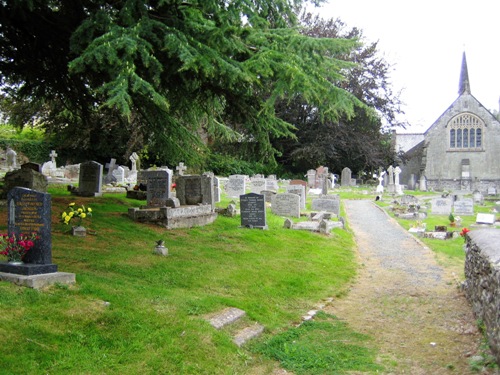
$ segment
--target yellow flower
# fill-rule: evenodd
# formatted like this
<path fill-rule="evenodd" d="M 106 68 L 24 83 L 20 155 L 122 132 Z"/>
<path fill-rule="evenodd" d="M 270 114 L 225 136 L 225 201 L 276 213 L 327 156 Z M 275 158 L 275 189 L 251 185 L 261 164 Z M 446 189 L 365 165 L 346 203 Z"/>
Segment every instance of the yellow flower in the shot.
<path fill-rule="evenodd" d="M 78 213 L 82 213 L 83 211 L 83 209 L 82 208 L 78 208 L 77 212 L 78 210 Z"/>
<path fill-rule="evenodd" d="M 87 209 L 88 212 L 92 212 L 92 210 L 89 206 Z"/>
<path fill-rule="evenodd" d="M 81 213 L 80 216 L 81 218 L 85 218 L 86 216 L 86 214 L 85 213 Z"/>
<path fill-rule="evenodd" d="M 69 222 L 71 219 L 71 217 L 70 216 L 66 216 L 64 220 L 65 225 L 66 224 L 69 224 Z"/>
<path fill-rule="evenodd" d="M 70 203 L 69 206 L 74 206 L 75 205 L 74 201 L 73 203 Z"/>
<path fill-rule="evenodd" d="M 66 212 L 63 212 L 62 215 L 63 220 L 67 215 Z"/>
<path fill-rule="evenodd" d="M 73 211 L 69 213 L 68 216 L 70 219 L 74 216 L 74 212 Z"/>

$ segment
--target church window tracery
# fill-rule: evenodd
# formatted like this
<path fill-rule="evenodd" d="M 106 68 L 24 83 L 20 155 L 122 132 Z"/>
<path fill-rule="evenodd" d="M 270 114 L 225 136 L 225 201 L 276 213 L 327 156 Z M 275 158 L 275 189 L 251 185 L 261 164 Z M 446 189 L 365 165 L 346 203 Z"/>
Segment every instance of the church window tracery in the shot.
<path fill-rule="evenodd" d="M 449 129 L 449 149 L 452 150 L 477 151 L 481 151 L 483 146 L 482 143 L 484 122 L 478 117 L 469 113 L 461 114 L 453 118 L 448 125 Z"/>

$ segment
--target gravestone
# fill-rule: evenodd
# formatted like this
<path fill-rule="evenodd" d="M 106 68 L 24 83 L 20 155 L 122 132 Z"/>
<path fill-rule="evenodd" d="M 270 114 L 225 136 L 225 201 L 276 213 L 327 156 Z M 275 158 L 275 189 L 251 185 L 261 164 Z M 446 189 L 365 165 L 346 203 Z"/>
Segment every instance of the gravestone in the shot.
<path fill-rule="evenodd" d="M 419 190 L 422 191 L 427 191 L 427 184 L 426 177 L 423 175 L 421 175 L 419 181 Z"/>
<path fill-rule="evenodd" d="M 388 193 L 395 193 L 396 187 L 395 189 L 394 180 L 394 168 L 391 164 L 387 169 L 388 180 L 387 189 Z"/>
<path fill-rule="evenodd" d="M 24 258 L 24 264 L 15 266 L 4 263 L 0 263 L 0 272 L 5 272 L 26 275 L 33 275 L 51 273 L 57 272 L 57 265 L 52 264 L 51 241 L 51 194 L 40 192 L 25 188 L 17 187 L 10 190 L 7 196 L 8 220 L 8 230 L 9 236 L 24 234 L 37 233 L 39 238 L 35 241 L 35 245 L 26 254 Z"/>
<path fill-rule="evenodd" d="M 473 199 L 469 198 L 463 198 L 459 200 L 458 200 L 453 203 L 454 215 L 460 215 L 464 216 L 473 215 L 474 213 L 474 208 Z"/>
<path fill-rule="evenodd" d="M 16 169 L 17 169 L 17 154 L 12 148 L 8 147 L 7 147 L 6 151 L 6 155 L 7 169 L 10 171 Z"/>
<path fill-rule="evenodd" d="M 125 181 L 125 170 L 123 167 L 119 166 L 117 166 L 112 172 L 113 177 L 115 182 L 118 184 L 123 184 Z"/>
<path fill-rule="evenodd" d="M 265 190 L 277 191 L 279 188 L 276 176 L 272 175 L 269 175 L 265 181 L 266 183 Z"/>
<path fill-rule="evenodd" d="M 340 197 L 337 195 L 324 195 L 314 199 L 311 202 L 311 210 L 316 211 L 324 211 L 336 214 L 336 215 L 340 215 Z"/>
<path fill-rule="evenodd" d="M 445 198 L 433 198 L 431 201 L 431 212 L 432 214 L 441 215 L 449 215 L 452 211 L 452 207 L 453 203 L 451 199 Z"/>
<path fill-rule="evenodd" d="M 275 191 L 263 190 L 262 189 L 261 194 L 264 195 L 265 201 L 266 202 L 271 203 L 273 199 L 273 198 L 277 193 Z"/>
<path fill-rule="evenodd" d="M 21 165 L 21 169 L 30 169 L 36 172 L 41 173 L 42 173 L 41 165 L 37 163 L 32 162 L 28 162 Z"/>
<path fill-rule="evenodd" d="M 107 185 L 108 184 L 114 181 L 114 178 L 112 173 L 115 168 L 117 167 L 116 163 L 116 159 L 112 158 L 111 159 L 109 163 L 106 163 L 105 168 L 107 169 L 107 173 L 104 181 Z"/>
<path fill-rule="evenodd" d="M 228 197 L 235 198 L 239 198 L 240 196 L 245 194 L 246 186 L 246 176 L 242 175 L 230 175 L 226 184 L 226 193 Z"/>
<path fill-rule="evenodd" d="M 252 193 L 259 194 L 264 190 L 268 190 L 266 188 L 266 179 L 262 178 L 252 178 L 250 182 L 250 189 Z"/>
<path fill-rule="evenodd" d="M 213 176 L 212 174 L 206 174 L 202 175 L 186 175 L 178 176 L 176 182 L 176 196 L 181 206 L 188 205 L 210 205 L 214 210 L 215 206 Z M 148 192 L 149 190 L 149 183 L 148 185 Z"/>
<path fill-rule="evenodd" d="M 415 174 L 411 174 L 408 180 L 408 189 L 410 190 L 414 190 L 416 189 L 416 185 Z"/>
<path fill-rule="evenodd" d="M 309 170 L 308 170 L 306 175 L 309 188 L 316 188 L 316 170 L 312 169 L 311 169 Z"/>
<path fill-rule="evenodd" d="M 289 185 L 300 185 L 304 187 L 304 189 L 306 197 L 307 197 L 308 183 L 306 181 L 302 180 L 294 179 L 289 182 Z"/>
<path fill-rule="evenodd" d="M 170 197 L 171 177 L 171 173 L 166 170 L 158 170 L 152 171 L 144 171 L 143 174 L 147 181 L 147 206 L 151 208 L 154 207 L 162 207 L 166 206 L 166 202 Z"/>
<path fill-rule="evenodd" d="M 474 203 L 481 204 L 483 204 L 484 198 L 483 194 L 479 191 L 478 192 L 477 190 L 473 192 L 473 197 Z"/>
<path fill-rule="evenodd" d="M 88 161 L 80 164 L 79 185 L 77 194 L 83 196 L 102 196 L 102 187 L 103 165 L 97 162 L 93 161 Z"/>
<path fill-rule="evenodd" d="M 48 182 L 47 177 L 41 173 L 40 173 L 28 168 L 19 169 L 7 172 L 4 177 L 4 187 L 3 187 L 5 194 L 9 192 L 12 188 L 17 187 L 22 187 L 30 189 L 41 192 L 47 192 Z"/>
<path fill-rule="evenodd" d="M 399 176 L 402 171 L 399 166 L 396 166 L 396 167 L 393 172 L 394 174 L 394 179 L 395 193 L 399 195 L 403 194 L 402 190 L 402 186 L 400 185 L 400 181 Z"/>
<path fill-rule="evenodd" d="M 346 167 L 342 170 L 341 179 L 341 186 L 350 186 L 351 184 L 352 177 L 352 173 L 350 169 L 347 167 Z"/>
<path fill-rule="evenodd" d="M 490 196 L 495 196 L 497 194 L 496 189 L 495 187 L 489 187 L 487 190 L 487 194 Z"/>
<path fill-rule="evenodd" d="M 268 228 L 266 220 L 266 208 L 264 196 L 260 194 L 250 193 L 248 194 L 240 195 L 240 204 L 241 226 L 244 227 L 266 229 Z"/>
<path fill-rule="evenodd" d="M 177 165 L 176 170 L 179 176 L 183 176 L 185 171 L 187 170 L 187 168 L 184 164 L 183 162 L 180 162 L 178 166 Z"/>
<path fill-rule="evenodd" d="M 289 184 L 286 188 L 286 192 L 288 193 L 295 194 L 299 195 L 300 199 L 300 207 L 305 210 L 306 206 L 306 202 L 305 187 L 302 185 L 295 185 Z"/>
<path fill-rule="evenodd" d="M 215 203 L 221 202 L 220 201 L 220 192 L 221 194 L 220 187 L 220 181 L 218 177 L 214 176 L 213 178 L 214 194 L 214 199 Z"/>
<path fill-rule="evenodd" d="M 300 197 L 296 194 L 282 193 L 284 194 L 277 194 L 272 198 L 271 209 L 272 213 L 276 215 L 288 217 L 300 217 Z"/>
<path fill-rule="evenodd" d="M 129 159 L 131 162 L 131 171 L 137 171 L 137 164 L 139 160 L 139 157 L 137 153 L 135 152 L 133 152 L 129 158 Z"/>
<path fill-rule="evenodd" d="M 482 213 L 478 213 L 476 219 L 476 223 L 479 224 L 486 224 L 491 225 L 495 224 L 496 219 L 495 214 Z"/>

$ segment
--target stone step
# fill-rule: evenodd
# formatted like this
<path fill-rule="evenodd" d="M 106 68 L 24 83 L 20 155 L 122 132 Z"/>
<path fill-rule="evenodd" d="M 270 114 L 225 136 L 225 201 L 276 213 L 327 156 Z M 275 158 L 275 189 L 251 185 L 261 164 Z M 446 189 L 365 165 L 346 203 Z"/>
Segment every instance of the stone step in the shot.
<path fill-rule="evenodd" d="M 264 326 L 261 325 L 257 323 L 253 324 L 255 325 L 245 327 L 236 333 L 233 338 L 233 341 L 239 348 L 249 340 L 260 335 L 264 330 Z"/>
<path fill-rule="evenodd" d="M 247 314 L 243 310 L 236 308 L 226 308 L 220 312 L 215 315 L 211 316 L 208 320 L 211 325 L 216 329 L 220 329 L 226 326 L 235 322 Z"/>

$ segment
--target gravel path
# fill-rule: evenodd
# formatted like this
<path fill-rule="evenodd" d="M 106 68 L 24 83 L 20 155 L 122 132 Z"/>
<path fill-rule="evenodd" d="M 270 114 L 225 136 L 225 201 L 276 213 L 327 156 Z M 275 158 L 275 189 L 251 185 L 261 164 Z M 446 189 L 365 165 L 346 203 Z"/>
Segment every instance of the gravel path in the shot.
<path fill-rule="evenodd" d="M 477 353 L 480 337 L 469 305 L 460 291 L 456 278 L 447 266 L 443 268 L 439 265 L 433 252 L 407 232 L 370 200 L 352 200 L 344 202 L 350 228 L 354 232 L 358 249 L 359 261 L 362 266 L 357 279 L 346 297 L 334 301 L 327 311 L 346 321 L 352 328 L 372 336 L 380 350 L 380 361 L 392 370 L 391 374 L 472 374 L 468 360 Z"/>

